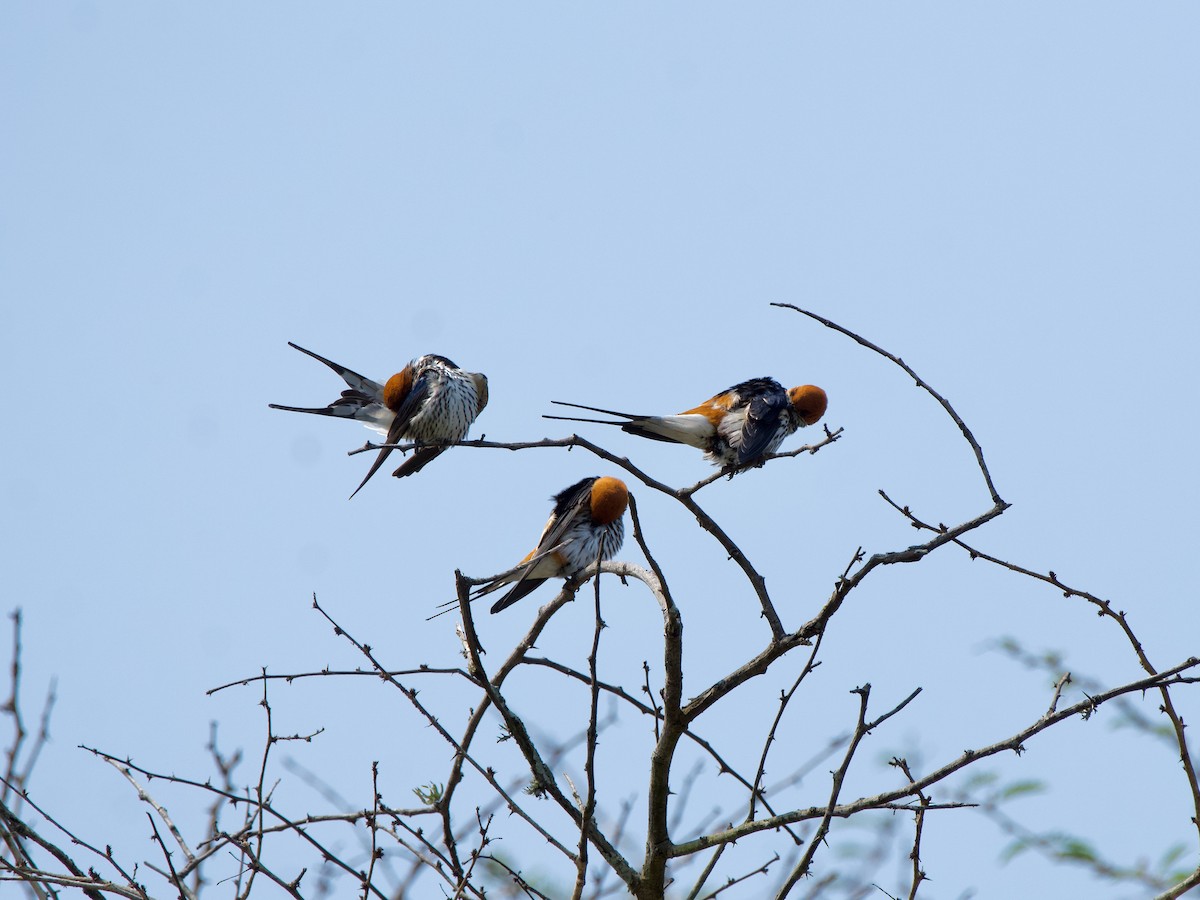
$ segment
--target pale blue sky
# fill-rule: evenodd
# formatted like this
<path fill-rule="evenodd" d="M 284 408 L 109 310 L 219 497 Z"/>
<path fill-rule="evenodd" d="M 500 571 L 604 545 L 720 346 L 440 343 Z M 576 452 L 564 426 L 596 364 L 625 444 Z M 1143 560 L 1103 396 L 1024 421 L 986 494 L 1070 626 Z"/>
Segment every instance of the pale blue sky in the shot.
<path fill-rule="evenodd" d="M 343 455 L 371 435 L 355 425 L 269 411 L 267 402 L 317 406 L 336 396 L 336 377 L 286 346 L 289 339 L 376 378 L 429 351 L 490 375 L 492 401 L 473 433 L 513 441 L 569 432 L 540 418 L 552 398 L 668 413 L 757 374 L 826 387 L 838 445 L 708 489 L 700 498 L 763 569 L 793 627 L 814 613 L 855 549 L 892 550 L 917 537 L 875 494 L 880 487 L 930 521 L 958 522 L 988 507 L 967 446 L 935 404 L 884 361 L 770 301 L 807 306 L 897 352 L 955 404 L 980 439 L 1009 512 L 974 538 L 980 547 L 1115 600 L 1161 667 L 1195 654 L 1193 392 L 1200 278 L 1200 8 L 1193 3 L 789 4 L 123 4 L 7 2 L 0 11 L 0 342 L 8 426 L 0 457 L 4 608 L 24 607 L 28 703 L 57 675 L 60 702 L 33 796 L 88 838 L 146 855 L 145 820 L 129 787 L 75 746 L 84 742 L 176 773 L 203 774 L 209 719 L 221 720 L 225 744 L 257 750 L 262 726 L 251 690 L 206 697 L 204 690 L 258 670 L 300 671 L 359 662 L 309 608 L 311 593 L 395 666 L 456 661 L 452 622 L 423 618 L 452 592 L 453 568 L 483 575 L 506 568 L 533 546 L 556 490 L 606 468 L 583 453 L 454 450 L 405 483 L 382 477 L 347 503 L 368 461 Z M 870 680 L 880 706 L 923 686 L 921 700 L 872 738 L 854 789 L 883 789 L 898 776 L 875 762 L 902 750 L 930 765 L 1013 732 L 1047 705 L 1047 682 L 984 648 L 1001 634 L 1066 654 L 1070 667 L 1114 683 L 1138 675 L 1122 637 L 1078 602 L 945 551 L 921 565 L 878 574 L 834 622 L 817 678 L 785 734 L 799 760 L 853 720 L 852 687 Z M 1007 777 L 1049 779 L 1053 792 L 1022 807 L 1035 826 L 1087 832 L 1121 863 L 1154 858 L 1176 841 L 1195 849 L 1184 782 L 1168 752 L 1112 731 L 1104 713 L 990 767 Z M 443 773 L 448 754 L 396 698 L 364 685 L 309 685 L 275 690 L 278 729 L 327 732 L 295 755 L 313 768 L 343 767 L 345 789 L 369 797 L 369 759 L 381 759 L 390 800 Z M 693 691 L 760 645 L 765 635 L 734 574 L 685 515 L 641 491 L 643 518 L 684 614 Z M 1036 896 L 1057 877 L 1030 856 L 996 868 L 1000 836 L 971 812 L 943 813 L 926 828 L 927 898 Z M 644 593 L 609 586 L 613 677 L 640 679 L 640 660 L 655 658 L 658 613 Z M 699 454 L 596 429 L 586 431 L 671 483 L 691 483 L 709 472 Z M 542 649 L 581 663 L 590 607 L 564 612 Z M 485 644 L 503 649 L 550 595 L 546 590 L 483 625 Z M 744 701 L 769 710 L 780 683 L 762 683 Z M 1184 718 L 1200 718 L 1195 696 L 1179 695 Z M 825 797 L 824 769 L 800 797 Z"/>

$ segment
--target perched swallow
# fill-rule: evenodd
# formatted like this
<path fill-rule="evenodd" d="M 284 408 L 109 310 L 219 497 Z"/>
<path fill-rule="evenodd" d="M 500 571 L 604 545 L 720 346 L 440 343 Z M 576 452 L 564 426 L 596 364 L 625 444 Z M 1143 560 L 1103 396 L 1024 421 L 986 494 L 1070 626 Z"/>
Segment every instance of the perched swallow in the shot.
<path fill-rule="evenodd" d="M 413 361 L 382 385 L 289 341 L 289 346 L 323 363 L 339 375 L 350 386 L 339 398 L 324 408 L 306 408 L 269 404 L 274 409 L 353 419 L 386 436 L 385 443 L 392 444 L 407 441 L 436 446 L 418 447 L 411 458 L 392 473 L 396 478 L 414 474 L 447 449 L 443 445 L 464 439 L 472 423 L 488 402 L 488 381 L 482 373 L 465 372 L 444 356 L 426 355 Z M 381 466 L 392 450 L 384 447 L 351 498 L 360 490 Z"/>
<path fill-rule="evenodd" d="M 559 405 L 622 417 L 626 422 L 559 416 L 544 416 L 544 418 L 614 425 L 620 426 L 625 432 L 656 440 L 686 444 L 703 450 L 707 459 L 717 466 L 739 467 L 760 464 L 765 455 L 774 452 L 788 435 L 821 419 L 827 407 L 826 392 L 815 385 L 804 385 L 786 390 L 772 378 L 754 378 L 733 386 L 694 408 L 673 416 L 643 416 L 559 401 L 551 401 Z"/>
<path fill-rule="evenodd" d="M 552 577 L 570 578 L 599 559 L 610 560 L 622 546 L 624 535 L 623 517 L 630 497 L 626 486 L 621 480 L 608 476 L 585 478 L 554 496 L 554 509 L 534 550 L 526 556 L 512 573 L 477 588 L 470 599 L 485 595 L 516 581 L 514 586 L 492 606 L 491 613 L 496 613 L 512 605 Z"/>

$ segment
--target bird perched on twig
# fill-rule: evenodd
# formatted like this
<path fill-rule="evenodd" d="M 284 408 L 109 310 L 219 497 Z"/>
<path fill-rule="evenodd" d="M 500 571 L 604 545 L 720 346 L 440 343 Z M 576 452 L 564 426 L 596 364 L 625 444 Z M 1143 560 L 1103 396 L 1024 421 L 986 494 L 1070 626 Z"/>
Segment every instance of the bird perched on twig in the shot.
<path fill-rule="evenodd" d="M 430 446 L 418 446 L 411 458 L 392 473 L 396 478 L 414 474 L 447 449 L 445 445 L 465 439 L 471 424 L 488 403 L 488 387 L 486 375 L 463 371 L 446 357 L 426 354 L 411 362 L 382 385 L 289 341 L 289 346 L 323 363 L 339 375 L 350 387 L 336 400 L 323 408 L 306 408 L 269 404 L 274 409 L 353 419 L 386 436 L 385 443 L 392 444 L 407 441 Z M 381 449 L 374 463 L 351 497 L 359 491 L 381 466 L 391 452 L 391 447 Z"/>
<path fill-rule="evenodd" d="M 698 406 L 676 415 L 662 416 L 644 416 L 553 400 L 555 404 L 621 417 L 625 421 L 616 421 L 547 415 L 543 418 L 620 426 L 625 432 L 656 440 L 686 444 L 703 450 L 707 459 L 716 465 L 737 468 L 760 464 L 766 454 L 773 453 L 787 436 L 820 420 L 827 407 L 827 396 L 824 390 L 814 385 L 804 385 L 786 390 L 773 378 L 765 377 L 744 381 L 717 394 Z"/>
<path fill-rule="evenodd" d="M 623 516 L 628 506 L 629 496 L 626 484 L 617 478 L 592 476 L 579 481 L 554 496 L 554 508 L 535 549 L 527 555 L 513 571 L 475 589 L 471 599 L 483 596 L 515 582 L 514 586 L 491 607 L 493 614 L 510 606 L 531 592 L 547 579 L 554 577 L 570 578 L 598 560 L 609 560 L 619 551 L 624 539 Z"/>

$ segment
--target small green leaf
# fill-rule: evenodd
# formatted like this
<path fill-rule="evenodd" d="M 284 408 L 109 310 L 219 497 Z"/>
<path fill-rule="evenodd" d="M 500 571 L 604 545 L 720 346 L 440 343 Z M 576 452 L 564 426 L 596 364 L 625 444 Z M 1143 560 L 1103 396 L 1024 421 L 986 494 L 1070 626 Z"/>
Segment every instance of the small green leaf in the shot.
<path fill-rule="evenodd" d="M 1013 798 L 1030 794 L 1035 794 L 1044 792 L 1046 788 L 1043 782 L 1035 780 L 1017 781 L 1005 787 L 998 793 L 998 799 L 1008 800 Z"/>
<path fill-rule="evenodd" d="M 1007 863 L 1028 849 L 1029 845 L 1027 842 L 1021 839 L 1017 839 L 1010 843 L 1000 854 L 1000 859 L 1003 863 Z"/>
<path fill-rule="evenodd" d="M 412 789 L 415 796 L 423 803 L 432 807 L 441 801 L 444 793 L 444 785 L 432 782 Z"/>
<path fill-rule="evenodd" d="M 1067 859 L 1072 859 L 1092 862 L 1096 860 L 1096 854 L 1093 848 L 1083 841 L 1077 838 L 1065 839 L 1063 847 L 1059 852 L 1060 856 Z"/>
<path fill-rule="evenodd" d="M 1160 871 L 1167 871 L 1186 851 L 1186 846 L 1182 844 L 1176 844 L 1168 849 L 1159 860 L 1158 867 Z"/>

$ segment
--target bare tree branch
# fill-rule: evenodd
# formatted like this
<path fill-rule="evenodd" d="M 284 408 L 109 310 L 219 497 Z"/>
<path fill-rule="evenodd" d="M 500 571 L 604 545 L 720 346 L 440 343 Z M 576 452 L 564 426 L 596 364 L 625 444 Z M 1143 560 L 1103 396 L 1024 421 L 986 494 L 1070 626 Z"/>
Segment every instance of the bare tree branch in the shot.
<path fill-rule="evenodd" d="M 1200 659 L 1193 657 L 1161 673 L 1120 686 L 1056 712 L 1046 714 L 1030 725 L 1011 736 L 976 750 L 966 750 L 963 754 L 902 789 L 890 791 L 835 806 L 830 813 L 831 817 L 845 818 L 867 809 L 896 808 L 894 804 L 976 762 L 1004 751 L 1024 752 L 1024 743 L 1038 733 L 1066 719 L 1079 715 L 1090 717 L 1102 704 L 1115 697 L 1178 682 L 1179 673 L 1200 665 Z M 779 827 L 783 825 L 825 816 L 827 807 L 811 807 L 797 810 L 774 817 L 744 823 L 728 830 L 676 845 L 670 851 L 672 856 L 688 855 L 723 842 L 737 840 L 747 835 Z"/>
<path fill-rule="evenodd" d="M 891 361 L 901 368 L 913 379 L 917 386 L 929 393 L 943 408 L 956 424 L 971 447 L 973 451 L 994 505 L 1001 508 L 1009 506 L 999 496 L 994 485 L 980 447 L 972 432 L 946 399 L 929 385 L 910 367 L 903 360 L 857 334 L 821 316 L 788 303 L 771 303 L 772 306 L 790 309 L 815 320 L 826 327 L 838 332 Z"/>

